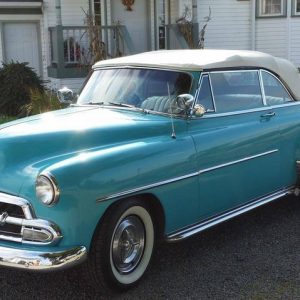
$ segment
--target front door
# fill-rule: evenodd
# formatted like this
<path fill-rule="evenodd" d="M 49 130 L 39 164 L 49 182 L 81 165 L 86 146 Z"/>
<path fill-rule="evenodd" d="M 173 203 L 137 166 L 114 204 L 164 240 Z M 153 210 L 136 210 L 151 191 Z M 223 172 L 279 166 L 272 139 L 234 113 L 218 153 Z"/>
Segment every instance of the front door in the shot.
<path fill-rule="evenodd" d="M 8 63 L 12 61 L 24 62 L 28 62 L 30 67 L 32 67 L 37 74 L 40 75 L 40 56 L 38 38 L 38 29 L 36 23 L 5 23 L 3 27 L 4 31 L 4 60 Z"/>
<path fill-rule="evenodd" d="M 202 77 L 202 81 L 198 96 L 197 102 L 205 106 L 208 111 L 203 117 L 192 119 L 189 125 L 189 131 L 194 140 L 197 152 L 195 162 L 199 171 L 200 205 L 200 218 L 203 220 L 240 206 L 276 191 L 280 189 L 282 185 L 280 178 L 280 134 L 277 116 L 264 105 L 259 80 L 259 71 L 247 71 L 213 72 Z"/>
<path fill-rule="evenodd" d="M 149 15 L 149 9 L 150 1 L 143 0 L 135 1 L 131 7 L 127 7 L 119 0 L 111 0 L 112 19 L 113 23 L 120 22 L 120 25 L 124 25 L 126 28 L 133 45 L 133 51 L 136 53 L 144 52 L 150 50 L 149 39 L 150 34 L 148 17 Z M 130 53 L 125 41 L 124 43 L 125 49 L 124 48 L 125 54 L 134 54 Z M 122 37 L 126 39 L 126 36 Z M 133 10 L 128 10 L 131 8 Z M 122 47 L 122 45 L 119 46 Z"/>

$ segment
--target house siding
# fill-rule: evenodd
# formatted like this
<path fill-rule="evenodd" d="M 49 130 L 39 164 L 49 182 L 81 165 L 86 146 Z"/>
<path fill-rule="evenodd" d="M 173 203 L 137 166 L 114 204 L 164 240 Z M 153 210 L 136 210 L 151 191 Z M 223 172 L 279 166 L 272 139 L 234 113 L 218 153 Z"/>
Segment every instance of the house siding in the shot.
<path fill-rule="evenodd" d="M 56 24 L 56 16 L 55 1 L 51 0 L 45 0 L 43 1 L 44 11 L 44 19 L 46 20 L 47 26 L 52 27 L 54 27 Z M 48 31 L 48 28 L 44 28 L 47 29 Z"/>
<path fill-rule="evenodd" d="M 89 5 L 89 0 L 73 0 L 71 1 L 61 0 L 61 4 L 62 26 L 80 26 L 84 25 L 84 11 L 88 13 Z M 44 6 L 45 18 L 47 18 L 48 26 L 51 27 L 56 26 L 56 15 L 55 0 L 44 0 L 43 4 Z"/>
<path fill-rule="evenodd" d="M 290 35 L 289 33 L 290 41 L 290 46 L 289 53 L 290 59 L 296 66 L 300 67 L 300 18 L 298 17 L 296 17 L 291 19 L 290 28 Z"/>
<path fill-rule="evenodd" d="M 71 1 L 62 1 L 61 5 L 63 26 L 79 26 L 84 25 L 85 21 L 85 12 L 88 12 L 89 9 L 88 0 L 73 0 Z"/>
<path fill-rule="evenodd" d="M 202 0 L 198 2 L 198 16 L 200 31 L 205 23 L 205 19 L 209 14 L 209 6 L 211 9 L 211 20 L 207 27 L 205 37 L 205 48 L 242 49 L 251 49 L 251 1 L 221 0 L 223 1 Z"/>
<path fill-rule="evenodd" d="M 287 18 L 267 18 L 263 19 L 256 19 L 256 50 L 259 51 L 266 52 L 272 55 L 284 58 L 288 58 L 288 23 Z"/>

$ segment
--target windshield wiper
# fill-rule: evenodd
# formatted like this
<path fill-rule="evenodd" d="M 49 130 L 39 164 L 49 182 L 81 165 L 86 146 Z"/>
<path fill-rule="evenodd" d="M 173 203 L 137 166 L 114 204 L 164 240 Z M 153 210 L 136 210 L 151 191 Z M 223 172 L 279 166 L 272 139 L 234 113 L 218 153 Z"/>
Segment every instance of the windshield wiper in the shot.
<path fill-rule="evenodd" d="M 109 105 L 119 107 L 129 108 L 135 110 L 135 111 L 139 111 L 145 113 L 150 113 L 149 111 L 144 109 L 130 104 L 124 103 L 112 102 L 108 102 Z"/>
<path fill-rule="evenodd" d="M 102 105 L 105 103 L 103 102 L 89 102 L 86 104 L 91 105 Z"/>
<path fill-rule="evenodd" d="M 133 108 L 137 108 L 136 106 L 124 103 L 110 102 L 108 102 L 109 105 L 121 107 Z"/>

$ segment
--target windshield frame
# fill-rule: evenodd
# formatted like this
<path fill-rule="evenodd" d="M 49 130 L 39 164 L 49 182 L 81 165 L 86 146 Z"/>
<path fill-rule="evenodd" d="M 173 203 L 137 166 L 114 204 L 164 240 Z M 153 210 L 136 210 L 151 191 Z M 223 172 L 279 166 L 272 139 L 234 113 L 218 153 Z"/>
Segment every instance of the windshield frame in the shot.
<path fill-rule="evenodd" d="M 93 67 L 91 71 L 85 81 L 80 90 L 79 95 L 85 87 L 88 82 L 90 78 L 94 73 L 95 72 L 103 70 L 122 69 L 140 69 L 147 70 L 164 71 L 171 72 L 180 73 L 188 75 L 190 79 L 190 83 L 189 87 L 188 92 L 191 93 L 195 80 L 193 73 L 186 70 L 171 69 L 165 68 L 161 68 L 141 66 L 106 66 L 104 67 Z M 110 105 L 105 103 L 103 104 L 99 104 L 99 106 L 106 108 L 112 109 L 123 110 L 127 110 L 146 113 L 149 114 L 162 115 L 166 116 L 170 116 L 178 118 L 186 118 L 186 116 L 184 115 L 173 113 L 161 112 L 153 110 L 149 110 L 138 107 L 125 107 Z M 79 103 L 75 102 L 74 106 L 94 106 L 98 104 L 94 103 L 96 104 L 86 103 Z"/>

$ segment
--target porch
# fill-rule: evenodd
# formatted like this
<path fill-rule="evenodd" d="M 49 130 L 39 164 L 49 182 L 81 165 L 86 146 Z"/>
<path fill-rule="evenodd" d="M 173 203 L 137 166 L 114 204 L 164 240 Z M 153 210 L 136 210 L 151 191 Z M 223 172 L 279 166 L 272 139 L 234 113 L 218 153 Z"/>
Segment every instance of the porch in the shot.
<path fill-rule="evenodd" d="M 48 67 L 48 76 L 52 78 L 82 78 L 86 76 L 91 65 L 97 60 L 106 59 L 128 55 L 151 50 L 168 49 L 183 49 L 197 47 L 199 36 L 199 24 L 191 19 L 184 20 L 185 23 L 178 23 L 178 6 L 174 14 L 174 5 L 171 1 L 155 0 L 148 1 L 138 1 L 134 6 L 134 10 L 127 12 L 120 1 L 101 1 L 101 6 L 94 7 L 90 7 L 90 14 L 96 17 L 92 23 L 86 22 L 89 26 L 64 26 L 60 24 L 54 27 L 49 27 L 50 45 L 50 63 Z M 100 14 L 100 18 L 96 18 Z"/>

